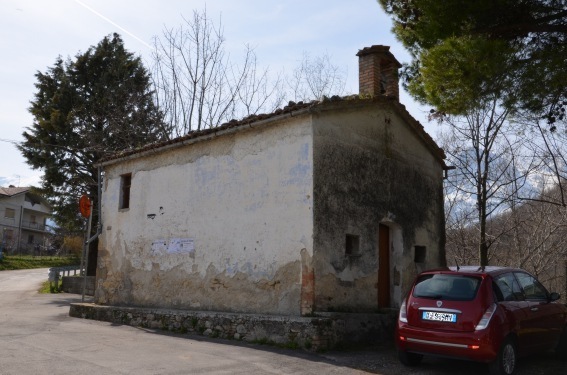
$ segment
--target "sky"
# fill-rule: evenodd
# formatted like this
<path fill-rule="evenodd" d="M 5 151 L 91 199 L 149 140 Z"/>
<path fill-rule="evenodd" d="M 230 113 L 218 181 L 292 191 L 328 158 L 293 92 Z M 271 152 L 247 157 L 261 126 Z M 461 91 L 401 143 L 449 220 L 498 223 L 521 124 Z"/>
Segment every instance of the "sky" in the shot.
<path fill-rule="evenodd" d="M 205 10 L 212 20 L 222 19 L 227 51 L 237 59 L 246 44 L 253 47 L 260 65 L 266 67 L 272 72 L 291 72 L 307 52 L 312 56 L 329 55 L 334 64 L 347 72 L 346 93 L 358 93 L 358 50 L 375 44 L 388 45 L 396 58 L 402 63 L 410 61 L 410 56 L 391 32 L 391 22 L 376 0 L 208 0 L 44 0 L 0 0 L 0 50 L 2 54 L 0 61 L 0 186 L 39 186 L 42 171 L 29 168 L 15 144 L 23 140 L 22 133 L 34 123 L 28 109 L 35 92 L 36 72 L 45 72 L 53 66 L 58 56 L 72 58 L 98 43 L 106 36 L 116 32 L 122 36 L 127 50 L 141 57 L 147 68 L 151 65 L 151 47 L 154 37 L 161 36 L 166 28 L 176 28 L 184 23 L 184 18 L 190 18 L 194 10 Z M 427 108 L 419 105 L 401 90 L 400 101 L 433 137 L 436 127 L 427 121 Z"/>

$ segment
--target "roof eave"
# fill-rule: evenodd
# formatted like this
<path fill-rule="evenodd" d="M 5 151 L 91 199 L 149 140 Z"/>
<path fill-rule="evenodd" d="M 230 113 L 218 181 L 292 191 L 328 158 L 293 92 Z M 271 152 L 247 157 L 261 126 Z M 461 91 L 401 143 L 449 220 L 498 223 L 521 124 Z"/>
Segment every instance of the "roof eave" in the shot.
<path fill-rule="evenodd" d="M 179 141 L 165 142 L 164 144 L 150 145 L 146 146 L 138 151 L 134 150 L 123 156 L 119 156 L 98 162 L 95 166 L 105 167 L 125 161 L 135 159 L 162 152 L 213 139 L 235 133 L 247 129 L 259 128 L 274 122 L 278 122 L 287 118 L 297 117 L 307 113 L 311 110 L 307 107 L 294 111 L 290 111 L 261 120 L 251 121 L 247 123 L 236 126 L 232 126 L 213 128 L 211 132 L 193 137 L 189 137 L 184 140 L 182 136 Z"/>

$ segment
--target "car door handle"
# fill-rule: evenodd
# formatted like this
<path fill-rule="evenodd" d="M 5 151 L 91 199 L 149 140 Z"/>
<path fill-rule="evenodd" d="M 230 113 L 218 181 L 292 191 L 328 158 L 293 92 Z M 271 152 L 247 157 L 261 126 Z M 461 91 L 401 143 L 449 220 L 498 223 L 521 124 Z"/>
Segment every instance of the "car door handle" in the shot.
<path fill-rule="evenodd" d="M 533 307 L 529 309 L 533 312 L 535 312 L 539 311 L 539 308 L 538 307 Z"/>

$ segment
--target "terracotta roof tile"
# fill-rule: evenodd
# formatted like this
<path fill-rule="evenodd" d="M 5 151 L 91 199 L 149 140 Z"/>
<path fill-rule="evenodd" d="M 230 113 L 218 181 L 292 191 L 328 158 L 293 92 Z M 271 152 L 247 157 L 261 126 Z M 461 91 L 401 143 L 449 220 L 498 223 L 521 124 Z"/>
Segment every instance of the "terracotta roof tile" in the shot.
<path fill-rule="evenodd" d="M 6 187 L 0 187 L 0 196 L 12 196 L 25 192 L 29 191 L 31 189 L 28 187 L 11 187 L 13 186 L 5 188 Z"/>
<path fill-rule="evenodd" d="M 323 108 L 331 103 L 349 102 L 350 103 L 366 103 L 370 102 L 383 103 L 387 103 L 393 106 L 404 119 L 416 132 L 441 162 L 444 166 L 445 153 L 424 129 L 424 127 L 416 120 L 411 115 L 406 109 L 396 98 L 385 96 L 367 97 L 356 95 L 343 97 L 337 96 L 325 97 L 321 100 L 317 100 L 309 102 L 297 102 L 290 101 L 287 105 L 268 114 L 254 114 L 246 117 L 240 120 L 233 119 L 216 127 L 191 132 L 184 136 L 165 141 L 149 144 L 133 150 L 125 150 L 104 158 L 99 161 L 101 164 L 133 155 L 143 153 L 152 150 L 156 150 L 169 145 L 179 144 L 189 140 L 207 136 L 213 134 L 221 133 L 228 129 L 242 127 L 287 114 L 292 115 L 294 112 L 314 110 L 319 108 Z"/>

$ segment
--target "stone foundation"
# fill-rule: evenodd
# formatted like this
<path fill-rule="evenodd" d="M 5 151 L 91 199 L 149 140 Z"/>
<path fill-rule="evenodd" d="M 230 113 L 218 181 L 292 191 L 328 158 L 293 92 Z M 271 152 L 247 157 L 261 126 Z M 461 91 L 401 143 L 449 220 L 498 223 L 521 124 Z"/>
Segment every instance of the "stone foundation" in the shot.
<path fill-rule="evenodd" d="M 322 313 L 312 317 L 281 316 L 176 310 L 107 306 L 85 303 L 72 303 L 68 314 L 73 317 L 96 320 L 179 333 L 270 344 L 293 348 L 300 348 L 313 351 L 330 349 L 340 344 L 392 342 L 394 325 L 397 314 L 391 311 L 380 314 L 340 314 Z"/>
<path fill-rule="evenodd" d="M 62 290 L 67 293 L 82 294 L 83 292 L 84 278 L 81 276 L 62 276 Z M 94 296 L 95 286 L 95 276 L 87 276 L 85 294 L 90 296 Z"/>

